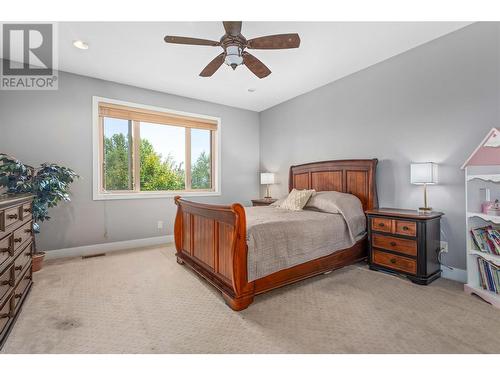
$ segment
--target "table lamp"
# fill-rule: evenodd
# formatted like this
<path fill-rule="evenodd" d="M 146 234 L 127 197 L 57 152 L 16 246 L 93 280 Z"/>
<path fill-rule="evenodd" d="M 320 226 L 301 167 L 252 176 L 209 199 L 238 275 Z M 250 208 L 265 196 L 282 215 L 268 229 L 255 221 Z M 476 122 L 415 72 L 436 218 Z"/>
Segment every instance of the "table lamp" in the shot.
<path fill-rule="evenodd" d="M 260 174 L 260 177 L 261 185 L 266 185 L 266 194 L 265 199 L 271 199 L 270 190 L 270 189 L 269 185 L 275 183 L 275 175 L 274 173 L 264 172 Z"/>
<path fill-rule="evenodd" d="M 437 176 L 438 168 L 437 164 L 430 162 L 426 162 L 424 163 L 411 163 L 410 167 L 411 171 L 411 184 L 424 185 L 424 207 L 419 207 L 419 213 L 427 214 L 431 212 L 433 208 L 428 207 L 427 200 L 427 184 L 437 184 L 438 182 Z"/>

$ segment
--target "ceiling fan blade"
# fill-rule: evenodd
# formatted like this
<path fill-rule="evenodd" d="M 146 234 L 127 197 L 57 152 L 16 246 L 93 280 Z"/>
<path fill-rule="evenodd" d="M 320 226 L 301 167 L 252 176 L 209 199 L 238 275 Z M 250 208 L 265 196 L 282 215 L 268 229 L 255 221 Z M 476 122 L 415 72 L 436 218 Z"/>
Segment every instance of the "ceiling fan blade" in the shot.
<path fill-rule="evenodd" d="M 258 77 L 262 79 L 263 78 L 268 76 L 271 72 L 267 66 L 265 65 L 258 59 L 254 56 L 247 52 L 243 52 L 242 57 L 243 55 L 243 64 L 245 64 L 248 68 L 251 71 Z"/>
<path fill-rule="evenodd" d="M 240 21 L 223 21 L 223 23 L 226 33 L 231 36 L 236 36 L 240 35 L 242 26 L 242 22 Z"/>
<path fill-rule="evenodd" d="M 224 53 L 221 53 L 221 54 L 214 58 L 202 71 L 199 75 L 199 76 L 204 77 L 209 77 L 213 75 L 220 67 L 224 62 Z"/>
<path fill-rule="evenodd" d="M 220 42 L 203 39 L 175 36 L 165 36 L 164 40 L 165 40 L 166 43 L 185 44 L 190 45 L 196 45 L 215 46 L 219 46 Z"/>
<path fill-rule="evenodd" d="M 300 38 L 298 34 L 294 33 L 292 34 L 283 34 L 266 36 L 252 39 L 248 40 L 247 44 L 247 48 L 252 49 L 281 49 L 298 48 L 300 45 Z"/>

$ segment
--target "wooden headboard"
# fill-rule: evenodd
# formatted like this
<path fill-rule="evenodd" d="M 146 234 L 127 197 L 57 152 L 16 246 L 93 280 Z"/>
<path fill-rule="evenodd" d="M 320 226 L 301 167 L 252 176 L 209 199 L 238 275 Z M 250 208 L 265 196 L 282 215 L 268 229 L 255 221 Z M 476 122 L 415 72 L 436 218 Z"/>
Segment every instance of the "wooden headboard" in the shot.
<path fill-rule="evenodd" d="M 376 159 L 358 160 L 339 160 L 316 162 L 293 166 L 290 167 L 289 180 L 289 192 L 294 188 L 299 189 L 313 189 L 317 191 L 336 191 L 353 194 L 361 200 L 364 210 L 378 208 L 378 200 L 376 186 L 376 167 L 379 160 Z"/>

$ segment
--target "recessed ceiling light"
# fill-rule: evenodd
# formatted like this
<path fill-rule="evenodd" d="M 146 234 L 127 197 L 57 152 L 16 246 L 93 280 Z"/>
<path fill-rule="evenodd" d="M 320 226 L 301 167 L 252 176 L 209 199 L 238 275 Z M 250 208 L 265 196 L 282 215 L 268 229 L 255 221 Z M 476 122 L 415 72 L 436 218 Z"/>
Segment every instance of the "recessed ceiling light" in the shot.
<path fill-rule="evenodd" d="M 81 40 L 75 40 L 73 43 L 74 46 L 79 49 L 86 50 L 89 48 L 89 45 L 85 42 Z"/>
<path fill-rule="evenodd" d="M 248 88 L 248 92 L 251 92 L 252 93 L 256 91 L 256 89 L 254 88 Z"/>

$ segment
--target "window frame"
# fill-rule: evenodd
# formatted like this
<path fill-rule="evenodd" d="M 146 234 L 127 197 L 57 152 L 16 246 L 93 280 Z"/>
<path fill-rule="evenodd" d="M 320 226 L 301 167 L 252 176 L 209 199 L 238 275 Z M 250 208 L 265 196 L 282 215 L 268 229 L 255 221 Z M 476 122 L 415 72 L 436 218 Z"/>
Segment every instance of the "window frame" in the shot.
<path fill-rule="evenodd" d="M 97 96 L 92 96 L 92 110 L 93 124 L 92 128 L 93 150 L 93 200 L 137 199 L 160 198 L 169 198 L 177 195 L 188 196 L 221 196 L 221 183 L 220 179 L 221 175 L 221 119 L 216 117 L 185 112 L 168 109 L 163 107 L 159 107 L 129 102 Z M 103 184 L 104 180 L 104 150 L 103 143 L 104 131 L 103 122 L 99 112 L 99 103 L 105 103 L 164 113 L 168 115 L 182 116 L 204 120 L 209 120 L 217 123 L 217 129 L 212 131 L 215 133 L 211 138 L 211 149 L 212 189 L 196 189 L 173 191 L 139 191 L 140 187 L 137 185 L 140 159 L 136 157 L 132 158 L 133 168 L 133 178 L 135 181 L 134 191 L 122 190 L 106 191 Z M 190 157 L 185 160 L 186 168 L 186 182 L 190 177 L 191 173 L 191 146 L 189 143 L 189 148 L 186 147 L 185 155 Z M 131 120 L 132 122 L 132 139 L 138 139 L 139 135 L 136 130 L 140 127 L 135 121 Z M 139 142 L 133 142 L 133 148 L 132 152 L 137 153 Z M 185 133 L 186 146 L 190 140 L 190 130 Z M 180 126 L 185 129 L 189 129 L 188 127 Z M 188 168 L 188 160 L 190 164 Z"/>

